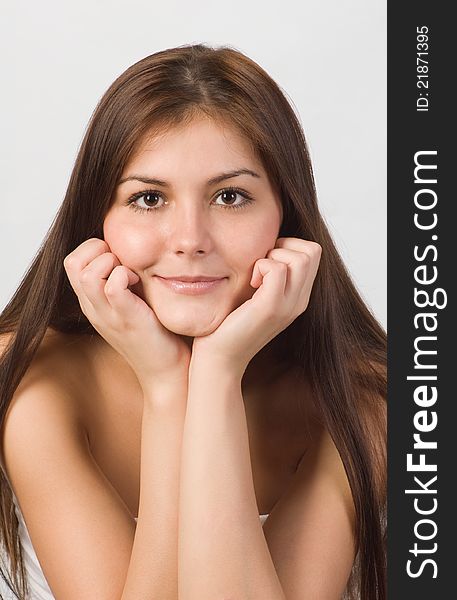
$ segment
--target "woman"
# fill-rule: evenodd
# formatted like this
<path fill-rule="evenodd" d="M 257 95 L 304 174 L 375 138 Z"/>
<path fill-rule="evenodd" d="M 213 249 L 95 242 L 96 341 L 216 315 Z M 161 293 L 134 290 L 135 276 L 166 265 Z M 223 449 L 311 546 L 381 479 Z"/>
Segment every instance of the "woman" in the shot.
<path fill-rule="evenodd" d="M 3 345 L 1 380 L 2 452 L 2 537 L 17 597 L 26 597 L 25 584 L 32 585 L 32 598 L 218 598 L 327 599 L 340 598 L 385 599 L 385 448 L 386 336 L 353 285 L 320 214 L 305 140 L 296 116 L 278 86 L 257 64 L 231 47 L 213 48 L 199 44 L 160 51 L 132 65 L 112 84 L 96 108 L 80 149 L 64 202 L 41 249 L 0 320 Z"/>

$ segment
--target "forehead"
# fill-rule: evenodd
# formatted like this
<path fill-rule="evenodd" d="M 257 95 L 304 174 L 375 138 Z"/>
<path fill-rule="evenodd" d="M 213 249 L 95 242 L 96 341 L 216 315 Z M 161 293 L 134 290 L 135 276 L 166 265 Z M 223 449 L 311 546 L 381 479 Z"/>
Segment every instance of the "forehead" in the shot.
<path fill-rule="evenodd" d="M 229 168 L 249 168 L 259 171 L 264 171 L 261 162 L 256 155 L 254 148 L 250 141 L 239 132 L 236 127 L 228 123 L 220 123 L 203 116 L 188 123 L 157 132 L 151 132 L 146 134 L 139 143 L 124 171 L 151 167 L 165 169 L 172 172 L 175 167 L 181 169 L 185 168 L 190 171 L 209 172 Z"/>

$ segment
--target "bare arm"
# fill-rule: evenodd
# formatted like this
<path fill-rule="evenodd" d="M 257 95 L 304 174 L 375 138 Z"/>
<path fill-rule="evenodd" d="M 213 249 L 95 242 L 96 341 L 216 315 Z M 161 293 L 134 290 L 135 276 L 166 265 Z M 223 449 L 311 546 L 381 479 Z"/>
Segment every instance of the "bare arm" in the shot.
<path fill-rule="evenodd" d="M 241 379 L 209 360 L 191 365 L 187 411 L 183 441 L 183 449 L 179 522 L 179 600 L 208 600 L 216 598 L 236 598 L 242 600 L 284 600 L 284 595 L 263 532 L 258 512 L 252 476 L 247 426 L 241 389 Z"/>
<path fill-rule="evenodd" d="M 142 424 L 139 514 L 128 573 L 121 600 L 178 600 L 177 557 L 178 529 L 179 474 L 180 468 L 182 434 L 184 425 L 187 391 L 187 377 L 171 378 L 169 385 L 155 390 L 145 392 Z"/>

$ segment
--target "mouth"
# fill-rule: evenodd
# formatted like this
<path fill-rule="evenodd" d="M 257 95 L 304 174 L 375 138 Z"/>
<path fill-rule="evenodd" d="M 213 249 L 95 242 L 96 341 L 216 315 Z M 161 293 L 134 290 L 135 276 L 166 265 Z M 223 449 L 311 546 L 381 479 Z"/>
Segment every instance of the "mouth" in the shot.
<path fill-rule="evenodd" d="M 228 278 L 226 277 L 219 278 L 199 276 L 192 277 L 190 276 L 181 276 L 174 278 L 167 278 L 156 275 L 157 280 L 159 281 L 169 289 L 177 293 L 193 295 L 203 294 L 212 291 L 221 286 Z"/>

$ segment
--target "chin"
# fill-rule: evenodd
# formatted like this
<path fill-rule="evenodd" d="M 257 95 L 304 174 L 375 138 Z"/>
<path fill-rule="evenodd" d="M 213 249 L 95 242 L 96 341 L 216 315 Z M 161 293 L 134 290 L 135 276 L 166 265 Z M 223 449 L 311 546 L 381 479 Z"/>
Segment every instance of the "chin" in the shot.
<path fill-rule="evenodd" d="M 205 314 L 201 315 L 186 313 L 176 314 L 172 314 L 168 311 L 164 311 L 156 310 L 155 312 L 157 317 L 164 327 L 175 334 L 193 337 L 200 337 L 208 335 L 216 330 L 228 314 L 218 312 L 218 314 L 211 315 Z"/>

